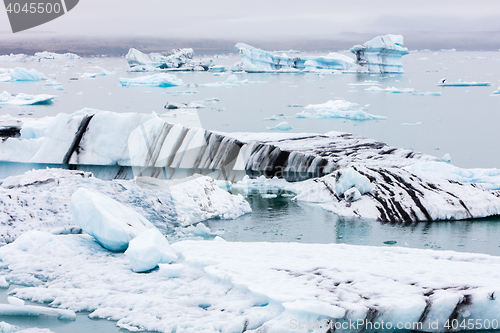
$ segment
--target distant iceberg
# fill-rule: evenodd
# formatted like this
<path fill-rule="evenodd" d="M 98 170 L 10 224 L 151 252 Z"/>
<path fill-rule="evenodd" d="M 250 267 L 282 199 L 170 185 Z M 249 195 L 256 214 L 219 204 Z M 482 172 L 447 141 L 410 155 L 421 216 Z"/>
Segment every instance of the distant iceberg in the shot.
<path fill-rule="evenodd" d="M 331 100 L 322 104 L 313 104 L 305 106 L 305 110 L 295 115 L 296 118 L 310 118 L 317 119 L 340 118 L 355 120 L 376 120 L 387 119 L 383 116 L 373 115 L 365 112 L 363 108 L 357 104 L 342 100 Z"/>
<path fill-rule="evenodd" d="M 44 74 L 37 71 L 38 70 L 32 69 L 28 70 L 24 68 L 17 67 L 13 69 L 4 69 L 0 68 L 0 82 L 19 81 L 36 81 L 47 80 L 47 78 Z"/>
<path fill-rule="evenodd" d="M 53 95 L 43 94 L 37 95 L 33 95 L 21 93 L 15 94 L 11 94 L 6 91 L 0 94 L 0 104 L 23 105 L 30 105 L 47 103 L 51 101 L 57 96 Z"/>
<path fill-rule="evenodd" d="M 242 59 L 242 60 L 231 67 L 231 71 L 243 71 L 251 73 L 273 72 L 277 71 L 284 72 L 312 71 L 324 69 L 333 70 L 345 70 L 354 67 L 354 60 L 347 56 L 333 52 L 325 56 L 300 56 L 300 55 L 289 57 L 285 53 L 279 54 L 265 51 L 243 43 L 239 43 L 235 45 Z"/>
<path fill-rule="evenodd" d="M 82 58 L 76 54 L 70 53 L 61 54 L 45 51 L 42 52 L 37 52 L 34 56 L 30 56 L 25 54 L 20 54 L 0 55 L 0 62 L 38 62 L 46 60 L 77 60 Z"/>
<path fill-rule="evenodd" d="M 370 73 L 403 73 L 401 60 L 401 56 L 409 53 L 407 48 L 402 47 L 403 43 L 403 36 L 399 35 L 386 35 L 384 36 L 379 36 L 361 45 L 354 46 L 350 51 L 356 55 L 356 60 L 340 53 L 332 52 L 325 56 L 304 56 L 296 53 L 292 56 L 282 53 L 265 51 L 243 43 L 236 44 L 235 47 L 238 51 L 242 60 L 231 67 L 231 71 L 242 71 L 252 73 L 281 72 L 295 72 L 304 71 L 308 72 L 327 71 L 365 72 Z"/>
<path fill-rule="evenodd" d="M 409 53 L 407 48 L 403 47 L 403 36 L 399 35 L 390 35 L 378 36 L 362 45 L 356 45 L 349 50 L 356 55 L 356 61 L 358 66 L 356 70 L 357 72 L 380 73 L 403 73 L 403 66 L 401 61 L 401 57 Z"/>
<path fill-rule="evenodd" d="M 131 69 L 135 71 L 146 71 L 158 69 L 172 70 L 197 71 L 206 71 L 214 65 L 214 60 L 207 58 L 208 59 L 193 60 L 194 53 L 193 49 L 187 48 L 175 49 L 169 52 L 145 54 L 134 48 L 131 48 L 127 54 L 126 59 Z"/>
<path fill-rule="evenodd" d="M 162 87 L 166 87 L 179 86 L 183 84 L 183 80 L 179 79 L 174 75 L 165 73 L 153 74 L 155 75 L 144 76 L 133 78 L 120 78 L 119 80 L 122 86 L 133 87 L 133 86 Z"/>

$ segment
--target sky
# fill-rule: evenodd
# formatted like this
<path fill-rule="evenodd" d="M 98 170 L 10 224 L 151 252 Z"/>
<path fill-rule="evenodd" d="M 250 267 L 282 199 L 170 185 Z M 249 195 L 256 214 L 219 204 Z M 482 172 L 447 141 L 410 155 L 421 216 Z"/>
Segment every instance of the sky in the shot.
<path fill-rule="evenodd" d="M 408 31 L 459 32 L 500 31 L 500 0 L 420 0 L 416 1 L 400 0 L 367 0 L 347 1 L 325 0 L 289 1 L 259 0 L 245 1 L 233 0 L 80 0 L 79 4 L 71 11 L 59 18 L 45 24 L 17 34 L 12 34 L 5 9 L 0 7 L 0 39 L 71 36 L 94 37 L 142 37 L 220 39 L 249 39 L 262 40 L 297 39 L 320 39 L 345 32 L 366 33 L 400 33 Z"/>

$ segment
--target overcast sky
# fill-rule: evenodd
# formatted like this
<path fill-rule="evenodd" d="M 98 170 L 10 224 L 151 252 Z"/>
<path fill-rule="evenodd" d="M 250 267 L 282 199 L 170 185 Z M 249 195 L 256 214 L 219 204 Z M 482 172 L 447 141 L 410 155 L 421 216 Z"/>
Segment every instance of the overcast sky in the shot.
<path fill-rule="evenodd" d="M 37 36 L 53 37 L 60 36 L 142 36 L 172 38 L 250 39 L 274 40 L 282 38 L 327 38 L 332 35 L 344 32 L 375 33 L 401 33 L 407 31 L 465 32 L 474 31 L 500 31 L 500 0 L 494 0 L 364 0 L 350 1 L 316 0 L 296 1 L 253 0 L 249 1 L 229 0 L 80 0 L 79 4 L 67 14 L 53 21 L 19 34 L 12 34 L 4 8 L 0 8 L 0 39 L 23 38 Z"/>

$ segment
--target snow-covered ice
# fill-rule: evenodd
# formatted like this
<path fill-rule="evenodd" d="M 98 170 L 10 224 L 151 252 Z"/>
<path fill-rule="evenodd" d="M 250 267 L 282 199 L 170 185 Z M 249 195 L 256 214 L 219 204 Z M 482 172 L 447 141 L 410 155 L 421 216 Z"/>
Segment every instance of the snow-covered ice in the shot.
<path fill-rule="evenodd" d="M 37 52 L 34 56 L 30 56 L 25 54 L 20 54 L 0 55 L 0 62 L 38 62 L 48 60 L 75 60 L 82 59 L 78 55 L 71 53 L 60 54 L 46 51 L 41 52 Z"/>
<path fill-rule="evenodd" d="M 387 117 L 370 114 L 364 111 L 365 109 L 358 104 L 349 102 L 344 100 L 331 100 L 322 104 L 311 104 L 306 106 L 305 110 L 295 115 L 296 118 L 311 118 L 316 119 L 341 118 L 355 120 L 376 120 L 385 119 Z"/>
<path fill-rule="evenodd" d="M 0 258 L 8 268 L 7 279 L 29 286 L 13 290 L 15 297 L 49 304 L 60 309 L 83 310 L 90 311 L 90 317 L 117 320 L 118 327 L 166 332 L 269 332 L 293 331 L 293 323 L 326 323 L 323 328 L 315 328 L 312 332 L 326 332 L 328 324 L 339 325 L 341 332 L 364 332 L 366 322 L 391 324 L 394 328 L 400 323 L 419 323 L 423 326 L 411 326 L 416 331 L 444 332 L 446 319 L 500 321 L 499 281 L 500 258 L 488 255 L 391 247 L 374 247 L 339 244 L 318 244 L 204 241 L 182 241 L 172 244 L 172 248 L 179 256 L 175 266 L 164 265 L 146 274 L 135 274 L 126 254 L 107 251 L 86 235 L 54 235 L 38 231 L 31 231 L 18 238 L 15 242 L 0 248 Z M 352 329 L 342 329 L 342 323 L 363 321 Z M 441 324 L 436 328 L 428 329 L 437 320 Z"/>
<path fill-rule="evenodd" d="M 45 94 L 34 95 L 21 93 L 15 94 L 11 94 L 5 91 L 0 94 L 0 104 L 23 105 L 32 105 L 37 104 L 48 103 L 58 96 Z"/>
<path fill-rule="evenodd" d="M 1 321 L 0 324 L 0 332 L 5 333 L 54 333 L 48 329 L 34 328 L 27 328 L 25 329 L 21 327 L 13 325 L 11 325 L 5 322 Z"/>
<path fill-rule="evenodd" d="M 119 80 L 121 85 L 129 87 L 137 86 L 142 87 L 146 86 L 147 87 L 167 87 L 178 86 L 183 85 L 183 81 L 172 74 L 162 73 L 157 74 L 132 78 L 120 78 Z"/>
<path fill-rule="evenodd" d="M 56 233 L 76 233 L 82 231 L 72 219 L 71 204 L 71 197 L 76 190 L 82 187 L 99 192 L 96 197 L 104 195 L 132 209 L 155 225 L 158 229 L 166 231 L 176 226 L 185 226 L 212 218 L 232 219 L 251 211 L 249 204 L 239 195 L 232 195 L 221 189 L 208 177 L 200 177 L 169 186 L 145 188 L 144 181 L 122 180 L 105 181 L 92 177 L 91 173 L 58 169 L 42 169 L 28 172 L 22 175 L 6 178 L 0 188 L 0 242 L 6 243 L 11 242 L 21 234 L 32 229 L 49 231 Z M 94 213 L 98 217 L 97 211 L 93 210 L 87 213 Z M 107 206 L 102 213 L 109 217 L 105 211 Z"/>
<path fill-rule="evenodd" d="M 141 233 L 130 241 L 125 254 L 130 261 L 134 272 L 144 272 L 153 269 L 162 263 L 169 263 L 176 260 L 178 258 L 175 252 L 173 251 L 164 235 L 156 228 L 151 228 Z"/>
<path fill-rule="evenodd" d="M 390 35 L 378 36 L 362 45 L 356 45 L 349 50 L 356 55 L 358 68 L 355 70 L 359 72 L 380 73 L 400 73 L 404 72 L 401 57 L 409 53 L 407 48 L 403 47 L 403 36 L 399 35 Z"/>

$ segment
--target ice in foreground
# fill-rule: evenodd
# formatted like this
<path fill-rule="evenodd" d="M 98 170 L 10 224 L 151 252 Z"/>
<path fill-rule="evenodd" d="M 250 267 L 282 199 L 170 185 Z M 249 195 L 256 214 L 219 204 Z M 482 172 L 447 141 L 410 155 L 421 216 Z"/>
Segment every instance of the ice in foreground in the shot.
<path fill-rule="evenodd" d="M 174 185 L 158 187 L 144 185 L 145 180 L 121 180 L 105 181 L 92 177 L 91 173 L 58 169 L 43 169 L 28 172 L 22 175 L 6 178 L 0 188 L 0 242 L 9 243 L 23 233 L 32 229 L 49 231 L 56 233 L 81 233 L 80 227 L 94 234 L 99 226 L 91 226 L 96 222 L 104 220 L 118 223 L 124 233 L 128 232 L 133 227 L 123 226 L 123 221 L 128 221 L 132 216 L 142 215 L 136 219 L 142 222 L 145 218 L 161 230 L 166 231 L 177 226 L 185 226 L 211 218 L 231 219 L 252 211 L 242 196 L 232 195 L 221 189 L 208 177 L 191 178 Z M 79 223 L 73 220 L 71 209 L 71 196 L 81 187 L 85 187 L 84 193 L 95 193 L 85 200 L 78 200 L 74 205 L 76 209 L 73 213 L 80 212 L 75 219 L 87 221 L 89 223 Z M 109 217 L 109 210 L 123 205 L 128 207 L 124 211 L 129 215 L 116 222 L 116 216 Z M 135 236 L 139 233 L 134 231 L 127 242 Z M 148 228 L 134 228 L 139 232 Z M 101 199 L 104 195 L 111 199 Z M 136 213 L 129 213 L 130 209 Z M 113 200 L 117 202 L 110 204 Z"/>
<path fill-rule="evenodd" d="M 0 248 L 0 258 L 8 268 L 6 279 L 29 287 L 13 290 L 16 297 L 47 303 L 56 308 L 91 311 L 89 317 L 116 320 L 119 327 L 164 332 L 293 332 L 300 323 L 323 324 L 322 328 L 314 327 L 311 332 L 326 332 L 329 325 L 342 332 L 364 332 L 369 323 L 397 327 L 398 323 L 410 325 L 413 331 L 445 332 L 446 320 L 479 320 L 497 324 L 500 319 L 500 302 L 498 298 L 500 279 L 500 258 L 486 255 L 392 247 L 370 247 L 336 244 L 262 243 L 238 243 L 218 241 L 181 241 L 171 245 L 178 256 L 175 266 L 162 272 L 163 266 L 146 274 L 135 274 L 126 254 L 107 251 L 87 235 L 55 235 L 38 231 L 32 231 L 21 236 L 13 243 Z"/>
<path fill-rule="evenodd" d="M 409 53 L 407 48 L 403 47 L 403 36 L 399 35 L 390 35 L 378 36 L 362 45 L 356 45 L 349 50 L 356 55 L 356 61 L 358 65 L 357 72 L 381 73 L 403 73 L 403 66 L 401 62 L 401 57 Z"/>
<path fill-rule="evenodd" d="M 34 95 L 27 94 L 21 93 L 15 94 L 11 94 L 5 91 L 0 94 L 0 104 L 23 105 L 30 105 L 47 103 L 53 100 L 57 96 L 44 94 Z"/>

